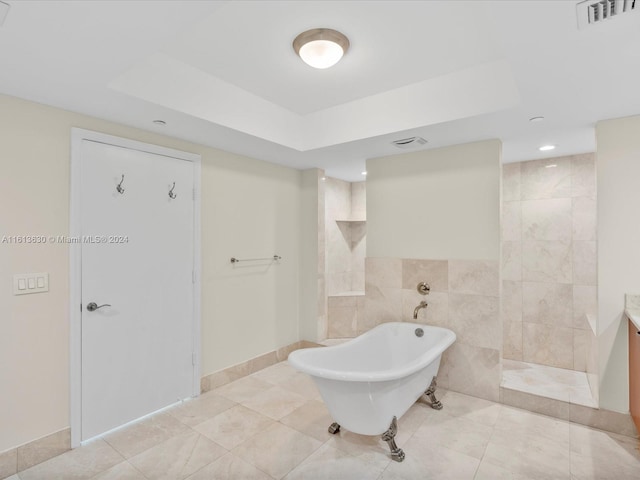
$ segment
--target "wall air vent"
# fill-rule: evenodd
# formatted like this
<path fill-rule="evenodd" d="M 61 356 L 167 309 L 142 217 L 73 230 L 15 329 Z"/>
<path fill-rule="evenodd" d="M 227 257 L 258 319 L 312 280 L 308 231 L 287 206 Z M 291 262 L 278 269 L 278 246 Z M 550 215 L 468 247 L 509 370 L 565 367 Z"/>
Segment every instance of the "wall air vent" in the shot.
<path fill-rule="evenodd" d="M 407 149 L 416 147 L 420 145 L 423 145 L 427 143 L 427 141 L 421 137 L 410 137 L 404 139 L 396 140 L 391 143 L 399 148 Z"/>
<path fill-rule="evenodd" d="M 587 27 L 587 26 L 601 23 L 606 20 L 614 18 L 622 14 L 640 11 L 640 6 L 636 5 L 640 0 L 589 0 L 581 2 L 577 5 L 578 25 L 580 29 Z"/>

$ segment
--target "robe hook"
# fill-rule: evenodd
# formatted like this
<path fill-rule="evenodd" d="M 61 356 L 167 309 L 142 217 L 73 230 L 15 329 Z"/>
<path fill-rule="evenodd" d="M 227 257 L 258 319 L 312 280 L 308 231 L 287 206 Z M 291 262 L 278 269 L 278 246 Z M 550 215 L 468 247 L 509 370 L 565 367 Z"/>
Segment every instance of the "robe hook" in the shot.
<path fill-rule="evenodd" d="M 175 182 L 173 182 L 173 185 L 168 194 L 171 199 L 174 199 L 178 196 L 172 192 L 175 188 Z"/>
<path fill-rule="evenodd" d="M 126 189 L 122 188 L 122 184 L 124 180 L 124 174 L 122 174 L 122 178 L 120 182 L 117 186 L 116 189 L 118 192 L 118 193 L 122 194 L 126 191 L 124 190 Z"/>

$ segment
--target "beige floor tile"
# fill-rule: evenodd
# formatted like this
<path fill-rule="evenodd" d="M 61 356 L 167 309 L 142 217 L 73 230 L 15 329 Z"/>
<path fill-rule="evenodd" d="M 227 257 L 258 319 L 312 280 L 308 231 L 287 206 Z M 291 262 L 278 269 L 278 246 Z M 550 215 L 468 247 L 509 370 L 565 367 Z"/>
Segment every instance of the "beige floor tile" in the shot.
<path fill-rule="evenodd" d="M 330 436 L 328 429 L 333 420 L 323 402 L 315 400 L 309 400 L 303 405 L 286 416 L 279 420 L 280 422 L 300 432 L 324 442 L 328 440 Z"/>
<path fill-rule="evenodd" d="M 126 458 L 130 458 L 148 449 L 165 441 L 174 436 L 189 431 L 189 427 L 185 425 L 172 416 L 166 413 L 161 413 L 118 430 L 105 436 L 104 440 Z"/>
<path fill-rule="evenodd" d="M 408 441 L 415 432 L 433 415 L 438 415 L 439 412 L 431 408 L 430 404 L 423 398 L 421 398 L 398 420 L 398 431 L 395 439 L 397 444 L 401 446 Z"/>
<path fill-rule="evenodd" d="M 238 405 L 219 414 L 213 418 L 194 427 L 195 430 L 227 449 L 230 450 L 251 437 L 271 426 L 275 423 L 273 420 L 263 415 L 241 405 Z"/>
<path fill-rule="evenodd" d="M 568 451 L 570 440 L 570 426 L 569 422 L 530 412 L 513 407 L 503 406 L 498 421 L 496 422 L 491 442 L 504 444 L 513 448 L 517 445 L 521 445 L 525 449 L 528 442 L 532 442 L 550 446 L 551 448 Z"/>
<path fill-rule="evenodd" d="M 281 362 L 252 374 L 250 377 L 276 385 L 286 381 L 298 374 L 299 372 L 292 367 L 286 362 Z"/>
<path fill-rule="evenodd" d="M 46 461 L 19 473 L 20 480 L 51 480 L 55 479 L 74 480 L 81 480 L 88 479 L 102 472 L 123 461 L 123 457 L 107 443 L 100 438 L 83 446 Z"/>
<path fill-rule="evenodd" d="M 188 480 L 272 480 L 272 477 L 254 467 L 254 466 L 244 461 L 232 453 L 229 453 L 200 470 L 188 478 Z"/>
<path fill-rule="evenodd" d="M 266 390 L 257 394 L 251 398 L 242 402 L 243 405 L 249 408 L 273 419 L 277 420 L 289 414 L 306 403 L 308 399 L 307 398 L 277 386 L 274 386 Z"/>
<path fill-rule="evenodd" d="M 307 375 L 303 373 L 296 373 L 296 375 L 290 377 L 285 381 L 281 382 L 278 386 L 309 399 L 315 399 L 322 400 L 318 389 L 314 381 Z"/>
<path fill-rule="evenodd" d="M 105 471 L 92 478 L 91 480 L 147 480 L 145 476 L 141 472 L 137 470 L 128 462 L 124 461 Z"/>
<path fill-rule="evenodd" d="M 538 480 L 538 479 L 524 475 L 512 472 L 501 467 L 492 464 L 486 461 L 482 461 L 473 480 Z"/>
<path fill-rule="evenodd" d="M 640 440 L 594 429 L 580 425 L 571 424 L 571 472 L 575 477 L 589 479 L 610 478 L 615 479 L 640 478 Z"/>
<path fill-rule="evenodd" d="M 214 390 L 216 394 L 223 396 L 238 403 L 248 400 L 274 386 L 269 383 L 252 376 L 247 376 Z"/>
<path fill-rule="evenodd" d="M 227 453 L 225 449 L 197 432 L 189 432 L 172 438 L 130 459 L 129 462 L 137 469 L 143 473 L 145 477 L 156 480 L 166 480 L 183 479 L 219 458 Z"/>
<path fill-rule="evenodd" d="M 366 436 L 353 433 L 347 430 L 341 429 L 339 433 L 332 435 L 326 443 L 340 451 L 359 458 L 367 463 L 382 469 L 386 468 L 391 460 L 389 448 L 386 442 L 382 441 L 381 436 Z M 399 442 L 398 445 L 404 445 Z"/>
<path fill-rule="evenodd" d="M 351 456 L 325 444 L 284 477 L 287 480 L 326 480 L 339 479 L 376 480 L 380 475 L 382 470 L 356 457 Z"/>
<path fill-rule="evenodd" d="M 443 408 L 441 411 L 451 416 L 458 417 L 462 417 L 491 427 L 494 426 L 500 414 L 501 406 L 494 402 L 451 391 L 447 391 L 445 395 L 441 400 L 436 390 L 436 396 L 443 404 Z"/>
<path fill-rule="evenodd" d="M 322 442 L 283 425 L 276 423 L 261 433 L 252 437 L 234 449 L 233 453 L 276 479 L 280 479 L 321 446 Z"/>
<path fill-rule="evenodd" d="M 403 448 L 406 456 L 402 463 L 391 461 L 381 476 L 380 480 L 414 480 L 419 479 L 440 480 L 469 480 L 473 479 L 479 463 L 478 459 L 463 454 L 446 448 L 440 448 L 428 440 L 420 439 L 413 436 Z"/>
<path fill-rule="evenodd" d="M 498 466 L 515 474 L 527 476 L 537 479 L 553 480 L 570 479 L 570 456 L 568 451 L 557 448 L 550 444 L 544 447 L 542 442 L 531 443 L 515 436 L 511 437 L 515 446 L 489 442 L 482 461 Z"/>
<path fill-rule="evenodd" d="M 235 402 L 212 392 L 209 392 L 201 395 L 197 398 L 191 399 L 167 411 L 171 415 L 186 425 L 193 427 L 236 405 Z"/>
<path fill-rule="evenodd" d="M 453 417 L 440 412 L 442 414 L 430 416 L 415 433 L 412 438 L 417 438 L 432 442 L 432 444 L 451 449 L 478 459 L 482 459 L 492 433 L 493 428 L 462 417 Z"/>

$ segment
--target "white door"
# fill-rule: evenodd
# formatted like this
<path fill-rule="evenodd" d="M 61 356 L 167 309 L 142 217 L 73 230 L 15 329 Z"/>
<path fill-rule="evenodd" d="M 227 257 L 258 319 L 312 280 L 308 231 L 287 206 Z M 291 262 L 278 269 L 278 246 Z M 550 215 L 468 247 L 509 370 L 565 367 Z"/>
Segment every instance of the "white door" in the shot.
<path fill-rule="evenodd" d="M 194 164 L 188 161 L 83 139 L 81 150 L 81 188 L 80 193 L 82 305 L 81 324 L 81 439 L 85 440 L 190 396 L 194 386 L 194 283 Z M 99 309 L 86 308 L 93 302 Z"/>

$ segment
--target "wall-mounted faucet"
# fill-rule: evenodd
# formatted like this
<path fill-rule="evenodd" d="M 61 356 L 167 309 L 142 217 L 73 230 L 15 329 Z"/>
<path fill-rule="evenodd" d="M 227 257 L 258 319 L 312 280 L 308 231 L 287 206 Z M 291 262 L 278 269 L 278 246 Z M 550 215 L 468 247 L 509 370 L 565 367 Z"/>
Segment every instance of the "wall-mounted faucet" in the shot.
<path fill-rule="evenodd" d="M 413 318 L 414 320 L 418 318 L 418 314 L 419 310 L 424 309 L 422 308 L 427 308 L 428 304 L 426 301 L 421 301 L 420 303 L 414 310 Z"/>

